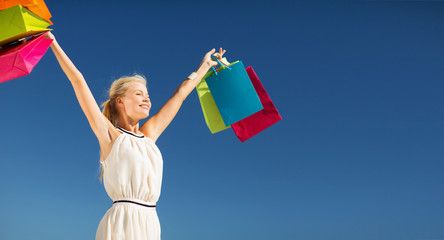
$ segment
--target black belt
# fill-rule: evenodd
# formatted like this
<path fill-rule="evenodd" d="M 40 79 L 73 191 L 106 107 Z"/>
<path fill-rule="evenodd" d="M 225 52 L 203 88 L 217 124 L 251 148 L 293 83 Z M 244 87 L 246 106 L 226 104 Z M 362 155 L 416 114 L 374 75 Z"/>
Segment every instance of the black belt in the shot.
<path fill-rule="evenodd" d="M 122 202 L 131 203 L 139 205 L 146 207 L 156 207 L 156 205 L 148 205 L 132 201 L 126 200 L 117 200 L 119 201 L 114 201 L 113 204 Z"/>

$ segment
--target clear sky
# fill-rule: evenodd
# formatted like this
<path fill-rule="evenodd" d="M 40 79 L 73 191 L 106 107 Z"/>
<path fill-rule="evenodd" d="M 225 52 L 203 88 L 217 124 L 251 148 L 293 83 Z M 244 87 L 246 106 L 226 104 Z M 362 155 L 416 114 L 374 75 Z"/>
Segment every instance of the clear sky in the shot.
<path fill-rule="evenodd" d="M 192 92 L 169 127 L 157 141 L 164 158 L 164 175 L 161 195 L 157 209 L 164 239 L 201 240 L 251 239 L 352 240 L 444 240 L 444 66 L 444 1 L 428 1 L 196 1 L 46 0 L 53 17 L 53 32 L 62 47 L 85 77 L 98 103 L 105 101 L 107 89 L 115 78 L 137 72 L 146 75 L 154 114 L 183 80 L 198 67 L 204 54 L 212 48 L 224 47 L 229 61 L 242 60 L 245 66 L 252 66 L 284 119 L 242 144 L 231 129 L 212 135 L 206 126 L 196 92 Z M 0 239 L 11 240 L 43 239 L 66 240 L 93 239 L 100 220 L 112 203 L 99 180 L 99 145 L 78 103 L 71 85 L 49 50 L 30 75 L 0 84 Z"/>

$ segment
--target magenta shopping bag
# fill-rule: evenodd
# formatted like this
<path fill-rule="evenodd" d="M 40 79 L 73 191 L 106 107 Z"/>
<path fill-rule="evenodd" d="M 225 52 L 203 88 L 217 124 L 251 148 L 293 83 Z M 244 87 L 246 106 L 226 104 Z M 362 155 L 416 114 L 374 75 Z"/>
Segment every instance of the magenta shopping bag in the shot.
<path fill-rule="evenodd" d="M 243 142 L 267 128 L 282 119 L 276 108 L 272 102 L 269 96 L 265 90 L 262 84 L 250 65 L 246 70 L 263 106 L 263 109 L 258 112 L 231 125 L 232 128 L 237 136 L 241 142 Z"/>
<path fill-rule="evenodd" d="M 28 40 L 16 42 L 16 43 L 0 48 L 0 83 L 22 76 L 29 74 L 45 53 L 50 46 L 53 40 L 51 39 L 45 39 L 44 37 L 47 33 L 32 37 Z"/>

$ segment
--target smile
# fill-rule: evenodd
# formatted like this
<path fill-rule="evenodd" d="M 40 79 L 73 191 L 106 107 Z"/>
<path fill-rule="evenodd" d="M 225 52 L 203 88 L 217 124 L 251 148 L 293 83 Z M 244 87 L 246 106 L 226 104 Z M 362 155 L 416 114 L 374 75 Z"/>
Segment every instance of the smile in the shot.
<path fill-rule="evenodd" d="M 140 105 L 140 107 L 145 109 L 149 110 L 149 107 L 145 105 Z"/>

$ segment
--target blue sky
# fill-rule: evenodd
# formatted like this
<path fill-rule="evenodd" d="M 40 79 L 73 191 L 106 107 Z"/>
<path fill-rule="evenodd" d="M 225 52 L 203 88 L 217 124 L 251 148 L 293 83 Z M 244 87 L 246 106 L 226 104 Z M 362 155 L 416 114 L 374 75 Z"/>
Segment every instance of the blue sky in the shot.
<path fill-rule="evenodd" d="M 161 195 L 157 209 L 164 239 L 238 239 L 371 240 L 444 239 L 444 162 L 444 67 L 444 2 L 438 1 L 212 1 L 64 1 L 46 0 L 53 17 L 53 32 L 61 45 L 85 77 L 98 103 L 106 101 L 106 91 L 115 78 L 137 72 L 146 75 L 153 108 L 151 112 L 156 112 L 185 78 L 198 67 L 204 54 L 212 48 L 225 47 L 228 61 L 242 60 L 245 66 L 252 66 L 284 119 L 243 144 L 239 141 L 231 129 L 212 135 L 206 126 L 196 92 L 188 97 L 175 119 L 157 142 L 164 159 L 164 175 Z M 30 75 L 0 84 L 0 190 L 0 239 L 93 239 L 100 220 L 112 203 L 99 180 L 99 145 L 77 101 L 70 83 L 49 50 Z"/>

